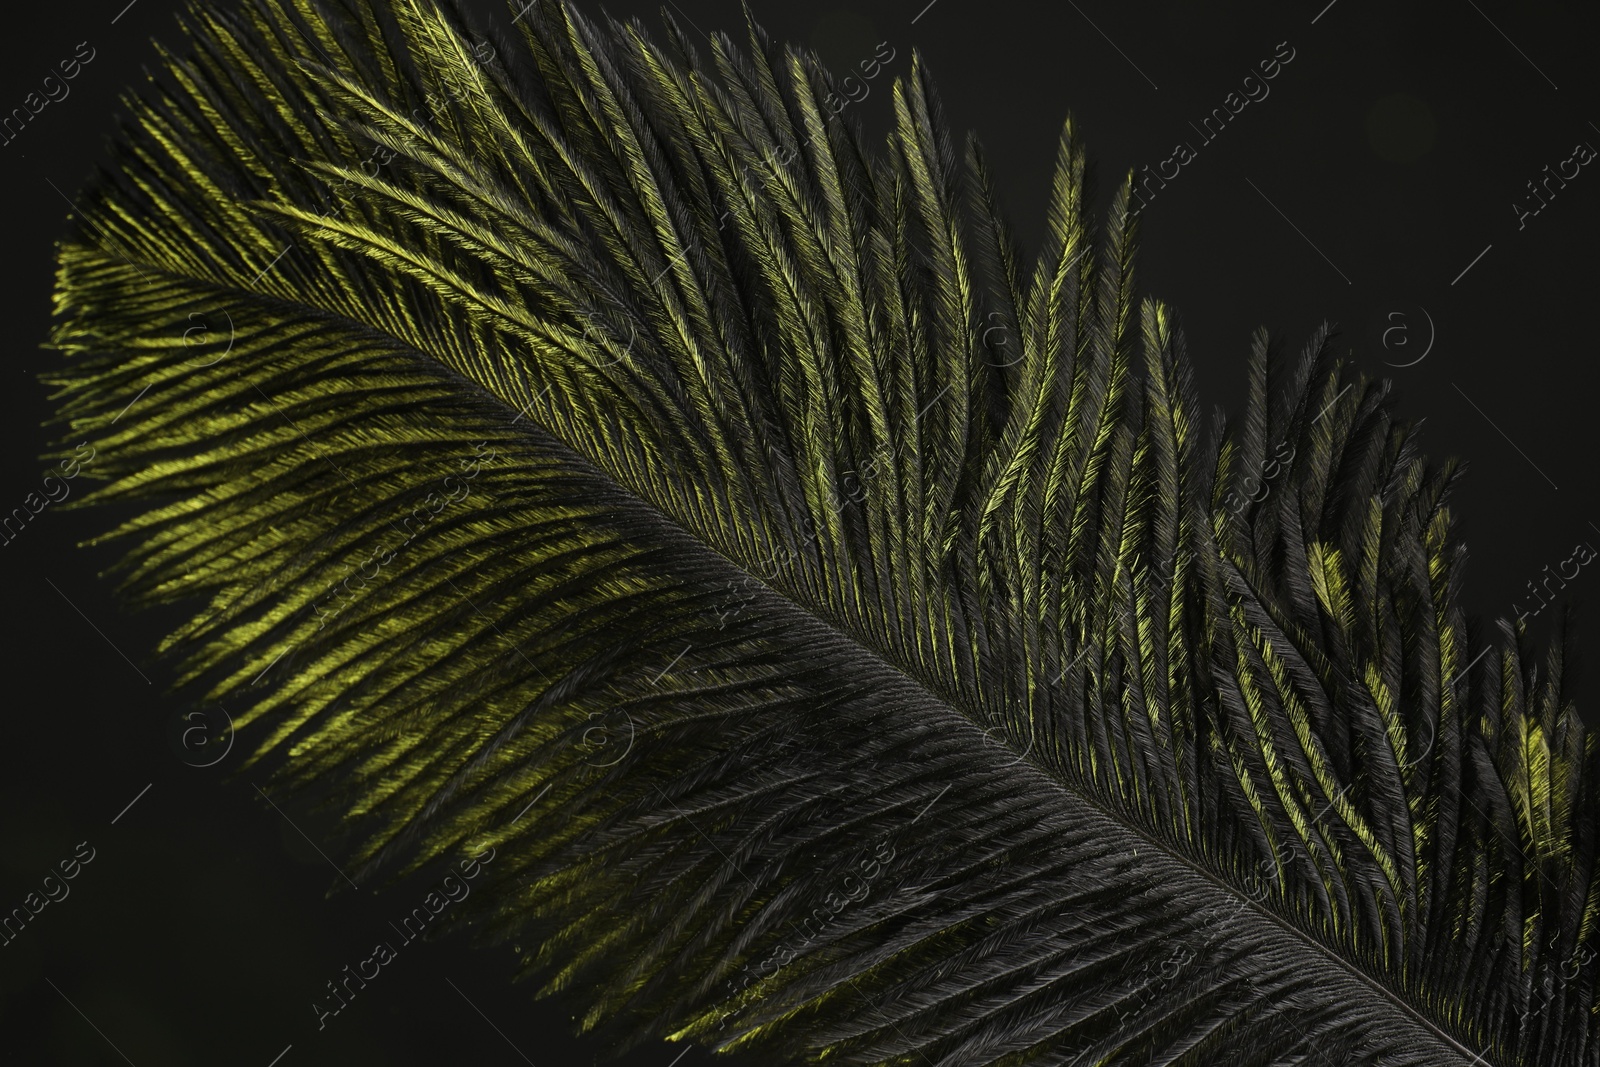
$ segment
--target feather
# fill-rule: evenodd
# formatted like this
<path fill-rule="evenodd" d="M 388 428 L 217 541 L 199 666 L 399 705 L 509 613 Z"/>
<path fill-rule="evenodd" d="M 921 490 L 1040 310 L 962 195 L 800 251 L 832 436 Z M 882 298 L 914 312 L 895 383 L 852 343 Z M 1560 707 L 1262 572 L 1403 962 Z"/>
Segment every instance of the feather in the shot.
<path fill-rule="evenodd" d="M 1257 334 L 1243 409 L 1207 438 L 1176 315 L 1134 288 L 1138 211 L 1124 179 L 1100 228 L 1087 217 L 1087 155 L 1066 123 L 1037 263 L 1022 263 L 976 140 L 957 150 L 920 57 L 893 81 L 894 125 L 880 151 L 833 111 L 834 83 L 814 57 L 773 43 L 748 17 L 743 44 L 718 34 L 703 55 L 669 19 L 665 38 L 552 1 L 527 11 L 512 36 L 480 38 L 453 5 L 426 0 L 250 0 L 231 13 L 194 5 L 158 79 L 129 104 L 110 168 L 92 181 L 58 260 L 55 397 L 65 434 L 97 448 L 95 501 L 132 501 L 120 587 L 132 601 L 200 604 L 162 644 L 190 694 L 228 700 L 277 794 L 339 804 L 362 881 L 493 848 L 487 886 L 452 913 L 488 940 L 514 939 L 539 992 L 583 989 L 584 1020 L 625 1044 L 663 1036 L 788 1062 L 1002 1064 L 1596 1065 L 1596 751 L 1563 688 L 1563 652 L 1540 655 L 1508 621 L 1480 633 L 1459 606 L 1464 555 L 1445 504 L 1458 467 L 1427 462 L 1386 394 L 1332 358 L 1323 328 L 1294 359 Z"/>

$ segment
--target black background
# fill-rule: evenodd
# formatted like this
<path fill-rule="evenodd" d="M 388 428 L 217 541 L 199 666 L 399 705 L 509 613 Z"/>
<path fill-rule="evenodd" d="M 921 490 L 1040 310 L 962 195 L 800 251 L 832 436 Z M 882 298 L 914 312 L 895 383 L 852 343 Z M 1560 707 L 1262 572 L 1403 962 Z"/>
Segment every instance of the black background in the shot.
<path fill-rule="evenodd" d="M 1500 0 L 1407 4 L 1353 0 L 1284 4 L 1214 2 L 1042 4 L 981 0 L 873 0 L 803 4 L 750 0 L 757 18 L 778 38 L 814 47 L 841 76 L 885 40 L 897 52 L 888 73 L 903 74 L 915 49 L 929 61 L 954 130 L 978 130 L 1021 240 L 1035 249 L 1056 140 L 1069 109 L 1098 164 L 1104 192 L 1128 169 L 1157 164 L 1185 140 L 1198 152 L 1146 210 L 1140 267 L 1143 288 L 1180 312 L 1206 405 L 1238 403 L 1250 331 L 1263 324 L 1294 349 L 1325 319 L 1360 369 L 1394 378 L 1403 417 L 1425 420 L 1430 453 L 1469 461 L 1453 510 L 1471 552 L 1467 608 L 1482 620 L 1509 614 L 1526 585 L 1600 533 L 1595 505 L 1592 300 L 1600 179 L 1587 167 L 1519 230 L 1515 203 L 1530 203 L 1526 183 L 1570 156 L 1579 141 L 1600 146 L 1591 25 L 1580 5 Z M 428 877 L 384 890 L 334 893 L 334 830 L 308 813 L 274 811 L 243 776 L 227 780 L 244 747 L 208 769 L 186 765 L 172 739 L 180 712 L 148 655 L 178 613 L 128 615 L 103 577 L 110 550 L 78 545 L 107 526 L 107 514 L 48 508 L 0 551 L 5 597 L 4 741 L 0 745 L 0 912 L 16 906 L 79 841 L 96 848 L 96 859 L 0 953 L 0 1061 L 65 1064 L 325 1064 L 705 1064 L 709 1053 L 656 1042 L 619 1059 L 573 1031 L 584 997 L 533 1003 L 528 986 L 511 984 L 511 952 L 453 940 L 414 944 L 321 1033 L 309 1003 L 427 891 Z M 36 375 L 59 358 L 39 347 L 49 322 L 53 243 L 66 228 L 70 198 L 102 156 L 117 101 L 156 59 L 152 38 L 174 40 L 173 0 L 94 0 L 9 11 L 0 66 L 0 114 L 8 113 L 84 40 L 96 51 L 63 100 L 49 104 L 0 154 L 6 258 L 7 417 L 0 424 L 0 512 L 40 489 L 49 400 Z M 1191 128 L 1283 41 L 1295 57 L 1211 144 Z M 740 29 L 739 0 L 677 0 L 682 19 L 699 33 Z M 887 126 L 887 76 L 853 112 L 869 130 Z M 1600 578 L 1584 570 L 1559 599 L 1578 608 L 1600 600 Z M 610 12 L 657 21 L 654 3 L 610 3 Z M 1578 660 L 1600 652 L 1593 628 L 1577 629 Z M 1580 668 L 1570 682 L 1588 721 L 1595 715 Z M 482 18 L 507 26 L 514 10 L 481 1 Z M 1554 610 L 1532 621 L 1544 633 Z"/>

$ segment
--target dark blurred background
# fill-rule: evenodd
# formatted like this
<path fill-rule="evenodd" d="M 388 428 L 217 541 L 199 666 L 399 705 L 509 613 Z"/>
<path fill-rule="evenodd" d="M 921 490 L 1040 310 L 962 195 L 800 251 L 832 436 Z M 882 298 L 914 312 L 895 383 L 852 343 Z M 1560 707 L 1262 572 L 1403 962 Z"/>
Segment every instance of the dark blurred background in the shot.
<path fill-rule="evenodd" d="M 1294 349 L 1325 319 L 1359 368 L 1394 379 L 1403 416 L 1424 420 L 1430 453 L 1469 462 L 1453 511 L 1471 551 L 1467 607 L 1483 620 L 1534 607 L 1524 589 L 1600 534 L 1595 502 L 1592 301 L 1600 180 L 1587 166 L 1536 201 L 1527 184 L 1557 171 L 1580 143 L 1600 146 L 1590 23 L 1577 3 L 1496 0 L 1430 3 L 1313 3 L 901 0 L 749 3 L 775 37 L 812 46 L 841 75 L 887 42 L 899 75 L 916 49 L 929 61 L 954 129 L 979 131 L 1020 239 L 1035 249 L 1057 134 L 1070 109 L 1098 164 L 1104 192 L 1129 168 L 1158 167 L 1182 140 L 1196 151 L 1147 209 L 1139 268 L 1144 289 L 1180 312 L 1206 405 L 1238 403 L 1250 331 L 1262 324 Z M 83 841 L 95 851 L 69 888 L 0 951 L 0 1062 L 26 1064 L 590 1064 L 684 1067 L 713 1062 L 702 1050 L 653 1043 L 620 1059 L 573 1030 L 584 998 L 537 1002 L 511 981 L 511 952 L 453 940 L 414 944 L 321 1033 L 309 1002 L 419 900 L 433 879 L 334 894 L 335 829 L 308 812 L 274 810 L 236 770 L 240 751 L 210 765 L 174 740 L 190 707 L 170 700 L 148 654 L 178 614 L 127 614 L 100 573 L 112 556 L 78 544 L 105 527 L 106 516 L 47 508 L 0 551 L 7 609 L 4 746 L 0 746 L 0 912 L 14 907 Z M 0 147 L 11 368 L 0 437 L 0 511 L 40 488 L 48 392 L 35 376 L 58 358 L 38 347 L 49 322 L 53 243 L 66 227 L 69 200 L 102 157 L 118 95 L 142 82 L 159 39 L 172 40 L 174 0 L 93 0 L 12 10 L 1 47 L 0 114 L 10 113 L 64 60 L 89 54 L 69 89 Z M 1265 60 L 1293 56 L 1210 144 L 1195 128 Z M 1557 600 L 1579 610 L 1578 662 L 1600 653 L 1595 628 L 1581 625 L 1600 600 L 1600 577 L 1583 570 Z M 676 0 L 677 15 L 693 33 L 740 28 L 739 0 Z M 869 130 L 886 128 L 886 78 L 852 111 Z M 1580 666 L 1570 681 L 1587 719 L 1595 722 L 1593 688 Z M 656 3 L 609 3 L 608 11 L 657 23 Z M 517 9 L 483 0 L 480 18 L 507 27 Z M 1543 633 L 1555 609 L 1532 621 Z"/>

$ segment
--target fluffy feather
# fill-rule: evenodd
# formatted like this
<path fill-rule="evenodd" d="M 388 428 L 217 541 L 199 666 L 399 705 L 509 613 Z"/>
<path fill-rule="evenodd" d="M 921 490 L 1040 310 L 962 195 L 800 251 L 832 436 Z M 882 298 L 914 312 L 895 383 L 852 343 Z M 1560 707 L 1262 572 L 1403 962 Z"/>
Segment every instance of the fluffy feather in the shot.
<path fill-rule="evenodd" d="M 919 59 L 894 84 L 894 128 L 882 153 L 829 111 L 827 72 L 751 27 L 742 49 L 723 35 L 702 55 L 669 21 L 667 39 L 541 2 L 490 47 L 452 7 L 420 0 L 252 0 L 233 13 L 195 6 L 158 82 L 130 104 L 112 168 L 82 194 L 83 224 L 59 250 L 60 417 L 97 447 L 98 500 L 136 500 L 122 589 L 139 602 L 205 597 L 193 620 L 163 643 L 196 693 L 228 700 L 282 793 L 320 789 L 348 812 L 359 879 L 492 845 L 492 886 L 459 909 L 492 938 L 516 936 L 543 991 L 578 985 L 611 1034 L 757 1047 L 770 1062 L 997 1064 L 1596 1065 L 1596 752 L 1562 690 L 1559 652 L 1540 663 L 1510 623 L 1476 635 L 1458 605 L 1462 554 L 1443 503 L 1456 469 L 1424 461 L 1379 386 L 1342 370 L 1319 332 L 1293 361 L 1255 339 L 1245 409 L 1208 442 L 1172 312 L 1134 291 L 1135 215 L 1125 181 L 1100 232 L 1085 219 L 1085 153 L 1067 123 L 1038 263 L 1021 263 L 975 141 L 956 151 Z"/>

